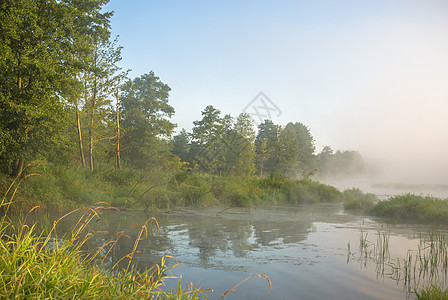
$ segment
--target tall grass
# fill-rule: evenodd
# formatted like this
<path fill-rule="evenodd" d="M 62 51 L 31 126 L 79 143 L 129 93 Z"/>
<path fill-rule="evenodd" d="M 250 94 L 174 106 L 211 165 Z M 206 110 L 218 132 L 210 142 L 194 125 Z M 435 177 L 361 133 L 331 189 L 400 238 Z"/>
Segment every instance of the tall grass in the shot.
<path fill-rule="evenodd" d="M 379 276 L 387 276 L 398 282 L 402 282 L 409 292 L 414 292 L 418 299 L 446 299 L 448 292 L 446 285 L 448 278 L 448 235 L 443 231 L 434 230 L 424 237 L 420 237 L 418 249 L 413 251 L 410 250 L 402 257 L 391 258 L 389 250 L 390 231 L 378 231 L 376 243 L 370 242 L 367 238 L 367 234 L 361 230 L 360 236 L 359 259 L 366 267 L 368 259 L 376 264 L 376 271 Z"/>
<path fill-rule="evenodd" d="M 65 211 L 77 208 L 83 205 L 92 205 L 98 202 L 105 202 L 117 207 L 149 210 L 170 209 L 177 207 L 190 207 L 197 208 L 215 206 L 250 208 L 259 205 L 270 205 L 285 204 L 290 205 L 325 202 L 335 202 L 343 200 L 341 192 L 335 188 L 309 179 L 293 180 L 278 174 L 273 174 L 267 178 L 218 176 L 194 172 L 180 171 L 176 172 L 157 167 L 146 170 L 140 170 L 125 168 L 119 170 L 106 166 L 99 166 L 93 171 L 74 166 L 60 166 L 47 163 L 32 165 L 26 172 L 30 174 L 41 174 L 27 179 L 16 193 L 14 210 L 25 212 L 37 205 L 44 209 L 50 210 Z M 11 182 L 8 177 L 1 177 L 0 182 L 0 192 L 5 192 Z"/>
<path fill-rule="evenodd" d="M 161 287 L 166 279 L 174 278 L 168 274 L 174 266 L 167 267 L 165 256 L 160 263 L 142 272 L 135 268 L 132 259 L 137 250 L 138 243 L 148 231 L 149 223 L 142 225 L 132 251 L 109 269 L 105 269 L 103 263 L 105 258 L 110 255 L 113 247 L 119 239 L 127 234 L 123 232 L 119 233 L 99 247 L 87 253 L 83 249 L 83 245 L 96 233 L 91 230 L 92 223 L 99 221 L 101 212 L 105 207 L 98 207 L 94 209 L 87 209 L 76 224 L 63 236 L 56 235 L 56 227 L 61 219 L 54 222 L 51 229 L 38 232 L 35 225 L 28 226 L 24 220 L 17 226 L 5 217 L 0 226 L 0 298 L 9 299 L 46 299 L 50 298 L 65 299 L 146 299 L 150 298 L 161 299 L 197 299 L 204 296 L 207 290 L 190 284 L 175 291 L 164 291 Z M 124 267 L 119 263 L 126 262 Z"/>
<path fill-rule="evenodd" d="M 431 223 L 448 224 L 448 202 L 446 199 L 442 199 L 429 196 L 423 196 L 411 194 L 403 194 L 405 195 L 393 196 L 387 200 L 378 202 L 372 209 L 372 213 L 377 216 L 386 218 L 395 221 L 400 221 L 416 223 Z"/>
<path fill-rule="evenodd" d="M 87 251 L 85 245 L 97 233 L 93 225 L 97 222 L 102 222 L 102 210 L 117 209 L 100 202 L 93 208 L 78 209 L 66 214 L 51 224 L 49 218 L 44 218 L 39 227 L 36 223 L 29 225 L 27 221 L 29 214 L 38 207 L 34 207 L 24 218 L 13 221 L 8 216 L 16 194 L 22 181 L 33 174 L 23 177 L 17 176 L 6 190 L 0 202 L 0 208 L 3 212 L 0 222 L 0 299 L 193 299 L 208 298 L 207 294 L 211 289 L 199 287 L 191 282 L 184 287 L 181 282 L 182 276 L 178 277 L 177 288 L 168 290 L 163 288 L 166 280 L 176 278 L 168 274 L 178 265 L 168 266 L 166 261 L 168 257 L 163 257 L 160 263 L 142 271 L 136 268 L 133 259 L 138 250 L 138 246 L 152 228 L 158 228 L 157 220 L 151 217 L 142 225 L 134 225 L 118 233 L 93 250 Z M 112 255 L 114 247 L 121 238 L 128 237 L 127 230 L 136 226 L 140 229 L 129 254 L 119 259 L 112 265 L 107 267 L 104 261 Z M 57 228 L 60 221 L 75 213 L 82 213 L 77 222 L 63 235 L 58 235 Z M 265 274 L 255 274 L 245 279 L 230 290 L 222 294 L 221 298 L 235 291 L 238 286 L 255 275 L 263 276 L 268 282 L 270 290 L 271 282 Z"/>

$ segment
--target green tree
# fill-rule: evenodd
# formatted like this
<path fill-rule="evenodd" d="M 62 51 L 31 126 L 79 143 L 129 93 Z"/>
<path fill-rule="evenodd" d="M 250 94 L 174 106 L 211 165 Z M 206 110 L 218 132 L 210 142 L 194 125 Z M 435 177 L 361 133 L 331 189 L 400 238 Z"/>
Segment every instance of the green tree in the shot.
<path fill-rule="evenodd" d="M 176 125 L 169 120 L 174 113 L 174 108 L 168 104 L 170 87 L 164 83 L 151 71 L 148 73 L 127 82 L 122 89 L 121 98 L 121 123 L 123 131 L 123 151 L 122 149 L 123 160 L 134 167 L 143 168 L 159 162 L 162 157 L 169 153 L 170 143 L 169 141 Z"/>
<path fill-rule="evenodd" d="M 173 137 L 173 146 L 171 152 L 179 157 L 183 162 L 187 162 L 190 163 L 192 162 L 190 150 L 191 148 L 190 140 L 190 136 L 186 131 L 185 129 L 182 129 L 179 133 Z"/>
<path fill-rule="evenodd" d="M 258 172 L 261 177 L 265 176 L 270 173 L 279 172 L 279 150 L 280 146 L 279 141 L 279 133 L 282 128 L 278 125 L 274 124 L 271 120 L 266 119 L 265 121 L 258 126 L 258 133 L 255 140 L 256 156 L 256 164 L 258 168 Z"/>
<path fill-rule="evenodd" d="M 228 160 L 231 164 L 232 175 L 247 177 L 255 173 L 255 151 L 254 147 L 255 136 L 255 132 L 253 128 L 253 121 L 249 115 L 241 113 L 235 121 L 228 135 L 231 138 L 227 140 L 228 148 Z"/>
<path fill-rule="evenodd" d="M 293 125 L 296 132 L 297 141 L 299 145 L 299 158 L 298 171 L 301 177 L 308 177 L 316 172 L 316 168 L 315 164 L 316 158 L 314 154 L 315 150 L 314 138 L 312 136 L 308 127 L 301 123 L 295 123 Z"/>
<path fill-rule="evenodd" d="M 194 164 L 196 164 L 200 170 L 213 174 L 218 174 L 222 170 L 221 166 L 224 158 L 222 148 L 224 146 L 222 142 L 222 135 L 224 131 L 225 121 L 220 115 L 220 111 L 209 104 L 202 112 L 202 119 L 193 122 L 194 125 L 191 137 L 192 143 L 192 151 Z"/>
<path fill-rule="evenodd" d="M 0 52 L 2 53 L 0 61 L 0 145 L 0 158 L 3 172 L 19 174 L 25 160 L 50 157 L 58 154 L 59 149 L 65 149 L 68 141 L 67 130 L 69 115 L 79 95 L 77 91 L 80 87 L 78 75 L 82 68 L 81 55 L 87 49 L 85 42 L 93 28 L 108 33 L 110 13 L 101 11 L 104 4 L 108 2 L 104 0 L 79 1 L 63 0 L 59 1 L 49 0 L 45 1 L 31 0 L 5 0 L 0 3 Z"/>
<path fill-rule="evenodd" d="M 95 34 L 92 44 L 91 54 L 88 60 L 89 66 L 84 73 L 84 89 L 85 109 L 88 115 L 89 153 L 89 166 L 92 171 L 94 167 L 94 153 L 95 145 L 98 140 L 110 141 L 115 138 L 115 133 L 112 129 L 113 127 L 110 123 L 108 127 L 104 125 L 112 119 L 111 112 L 113 93 L 126 76 L 126 72 L 122 72 L 120 67 L 116 64 L 121 60 L 121 53 L 122 47 L 117 46 L 117 40 L 111 41 Z M 106 143 L 106 148 L 102 152 L 110 152 L 110 144 Z"/>
<path fill-rule="evenodd" d="M 281 129 L 279 135 L 279 149 L 278 147 L 279 172 L 292 177 L 296 177 L 298 169 L 300 149 L 299 142 L 294 125 L 295 124 L 289 123 L 285 127 Z"/>

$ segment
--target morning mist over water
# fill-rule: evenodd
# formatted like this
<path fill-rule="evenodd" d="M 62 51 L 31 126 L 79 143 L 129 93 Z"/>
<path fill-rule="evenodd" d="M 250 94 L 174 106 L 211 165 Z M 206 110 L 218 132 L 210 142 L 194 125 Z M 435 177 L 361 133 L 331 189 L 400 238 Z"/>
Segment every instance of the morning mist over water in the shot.
<path fill-rule="evenodd" d="M 448 300 L 448 166 L 448 0 L 318 0 L 172 1 L 70 0 L 11 0 L 0 2 L 0 271 L 0 298 L 67 299 L 317 299 L 426 299 L 442 294 Z"/>

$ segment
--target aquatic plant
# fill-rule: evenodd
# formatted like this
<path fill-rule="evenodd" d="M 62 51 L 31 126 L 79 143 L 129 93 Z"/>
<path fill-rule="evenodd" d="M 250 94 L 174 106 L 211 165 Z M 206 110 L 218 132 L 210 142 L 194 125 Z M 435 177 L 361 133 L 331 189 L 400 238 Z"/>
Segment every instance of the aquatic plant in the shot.
<path fill-rule="evenodd" d="M 353 189 L 348 189 L 343 191 L 342 196 L 344 203 L 344 210 L 350 210 L 365 211 L 370 210 L 379 199 L 373 194 L 366 193 L 368 194 L 363 193 L 360 189 L 356 188 L 351 188 Z"/>
<path fill-rule="evenodd" d="M 419 241 L 418 250 L 408 250 L 405 256 L 392 258 L 389 251 L 390 230 L 378 231 L 376 244 L 367 239 L 368 233 L 361 229 L 360 236 L 359 255 L 358 259 L 366 266 L 368 261 L 373 261 L 376 265 L 376 272 L 381 277 L 386 276 L 398 282 L 402 282 L 409 292 L 415 291 L 415 293 L 424 297 L 419 299 L 440 299 L 438 298 L 426 298 L 433 293 L 436 295 L 448 295 L 444 285 L 440 282 L 447 282 L 448 276 L 448 237 L 445 231 L 433 230 L 426 236 L 421 236 Z M 423 288 L 420 286 L 430 283 L 429 287 Z"/>
<path fill-rule="evenodd" d="M 417 300 L 448 300 L 448 289 L 443 289 L 439 286 L 435 284 L 432 284 L 432 285 L 424 287 L 425 288 L 415 289 L 414 291 Z"/>
<path fill-rule="evenodd" d="M 200 288 L 190 284 L 176 291 L 165 291 L 160 288 L 165 280 L 173 277 L 167 274 L 174 266 L 167 267 L 165 256 L 161 263 L 143 271 L 137 270 L 132 263 L 133 256 L 137 251 L 137 246 L 149 229 L 149 221 L 157 225 L 156 219 L 150 219 L 146 224 L 142 225 L 131 253 L 116 262 L 110 269 L 106 269 L 103 264 L 117 242 L 122 237 L 127 236 L 124 231 L 119 233 L 99 247 L 92 250 L 87 253 L 83 250 L 83 246 L 95 233 L 92 229 L 92 223 L 100 221 L 101 210 L 108 207 L 97 207 L 87 208 L 78 221 L 67 233 L 60 237 L 56 233 L 56 226 L 65 216 L 55 222 L 49 231 L 38 232 L 35 225 L 28 226 L 25 219 L 18 225 L 4 217 L 0 226 L 0 268 L 2 272 L 0 279 L 0 297 L 8 299 L 16 298 L 23 299 L 28 298 L 39 299 L 54 298 L 65 299 L 72 298 L 82 299 L 86 298 L 109 299 L 145 299 L 151 297 L 169 299 L 196 299 L 203 296 L 208 289 Z M 121 267 L 121 262 L 128 260 L 125 268 Z"/>
<path fill-rule="evenodd" d="M 13 181 L 1 199 L 0 206 L 4 213 L 0 220 L 0 299 L 7 299 L 148 299 L 193 299 L 208 298 L 207 293 L 213 290 L 195 285 L 191 282 L 184 287 L 181 282 L 182 276 L 178 277 L 177 289 L 162 289 L 166 280 L 176 278 L 169 273 L 178 265 L 167 266 L 167 256 L 162 258 L 161 262 L 143 270 L 138 270 L 133 262 L 140 241 L 144 240 L 152 228 L 158 229 L 158 221 L 151 217 L 142 225 L 133 225 L 117 233 L 97 247 L 87 251 L 87 243 L 94 235 L 105 231 L 95 231 L 95 223 L 106 222 L 100 217 L 104 210 L 118 210 L 103 203 L 99 203 L 95 206 L 71 211 L 52 223 L 47 215 L 39 224 L 28 224 L 27 219 L 37 206 L 32 209 L 21 219 L 13 221 L 8 217 L 8 210 L 14 202 L 14 197 L 22 181 L 19 174 Z M 117 260 L 111 258 L 113 250 L 119 239 L 129 237 L 128 232 L 131 228 L 138 228 L 138 233 L 130 253 Z M 62 235 L 58 235 L 57 228 L 59 223 L 70 215 L 80 214 L 78 221 Z M 222 297 L 233 292 L 245 281 L 257 275 L 263 277 L 269 282 L 269 291 L 272 283 L 265 274 L 255 274 L 246 278 L 230 290 L 222 294 Z M 114 264 L 105 264 L 107 259 Z"/>
<path fill-rule="evenodd" d="M 386 200 L 378 202 L 372 209 L 372 213 L 377 216 L 382 217 L 396 221 L 400 221 L 416 223 L 435 223 L 444 224 L 448 223 L 448 201 L 442 199 L 429 196 L 423 196 L 411 194 L 405 194 L 403 195 L 394 196 Z"/>

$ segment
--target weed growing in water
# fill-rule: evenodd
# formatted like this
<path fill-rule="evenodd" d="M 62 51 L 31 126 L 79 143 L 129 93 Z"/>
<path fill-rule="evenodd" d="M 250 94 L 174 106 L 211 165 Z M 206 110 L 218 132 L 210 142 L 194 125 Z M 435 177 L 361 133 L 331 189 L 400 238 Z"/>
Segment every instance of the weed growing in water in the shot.
<path fill-rule="evenodd" d="M 209 298 L 206 293 L 213 290 L 199 287 L 190 283 L 183 288 L 179 276 L 177 290 L 162 290 L 165 280 L 176 277 L 167 274 L 178 265 L 167 266 L 166 261 L 167 257 L 163 257 L 160 264 L 156 264 L 142 272 L 138 270 L 132 262 L 140 241 L 145 238 L 153 225 L 158 228 L 158 222 L 153 218 L 148 219 L 144 225 L 136 225 L 140 229 L 131 252 L 116 262 L 110 269 L 106 269 L 104 263 L 107 258 L 120 238 L 128 236 L 126 232 L 129 228 L 116 234 L 100 246 L 87 253 L 83 247 L 96 233 L 92 224 L 103 221 L 100 216 L 104 209 L 114 209 L 103 203 L 96 207 L 73 211 L 56 220 L 48 227 L 44 225 L 51 223 L 48 217 L 41 224 L 42 229 L 38 230 L 36 225 L 27 225 L 27 220 L 29 213 L 19 222 L 12 222 L 7 213 L 13 201 L 14 196 L 20 184 L 19 175 L 1 199 L 0 208 L 4 213 L 0 221 L 0 269 L 2 273 L 0 277 L 0 299 L 45 299 L 49 298 L 60 299 L 189 299 Z M 81 218 L 62 236 L 58 236 L 56 229 L 58 222 L 77 211 L 82 212 Z M 224 293 L 222 297 L 234 291 L 241 284 L 253 276 L 258 275 L 264 277 L 271 284 L 269 278 L 263 274 L 255 274 L 245 279 L 228 292 Z M 121 268 L 122 263 L 127 261 L 126 268 Z"/>
<path fill-rule="evenodd" d="M 368 233 L 361 229 L 360 236 L 359 259 L 366 267 L 369 260 L 376 264 L 376 271 L 378 276 L 382 277 L 386 276 L 398 282 L 402 282 L 409 292 L 413 292 L 419 295 L 427 291 L 442 291 L 448 282 L 448 237 L 446 232 L 438 230 L 433 230 L 425 237 L 421 236 L 417 250 L 412 251 L 408 250 L 404 258 L 392 258 L 389 251 L 390 231 L 379 231 L 377 235 L 377 240 L 375 244 L 367 239 Z M 421 288 L 425 285 L 428 286 L 428 283 L 430 288 Z M 417 298 L 420 299 L 431 299 L 429 298 Z M 448 295 L 447 290 L 444 294 Z"/>

